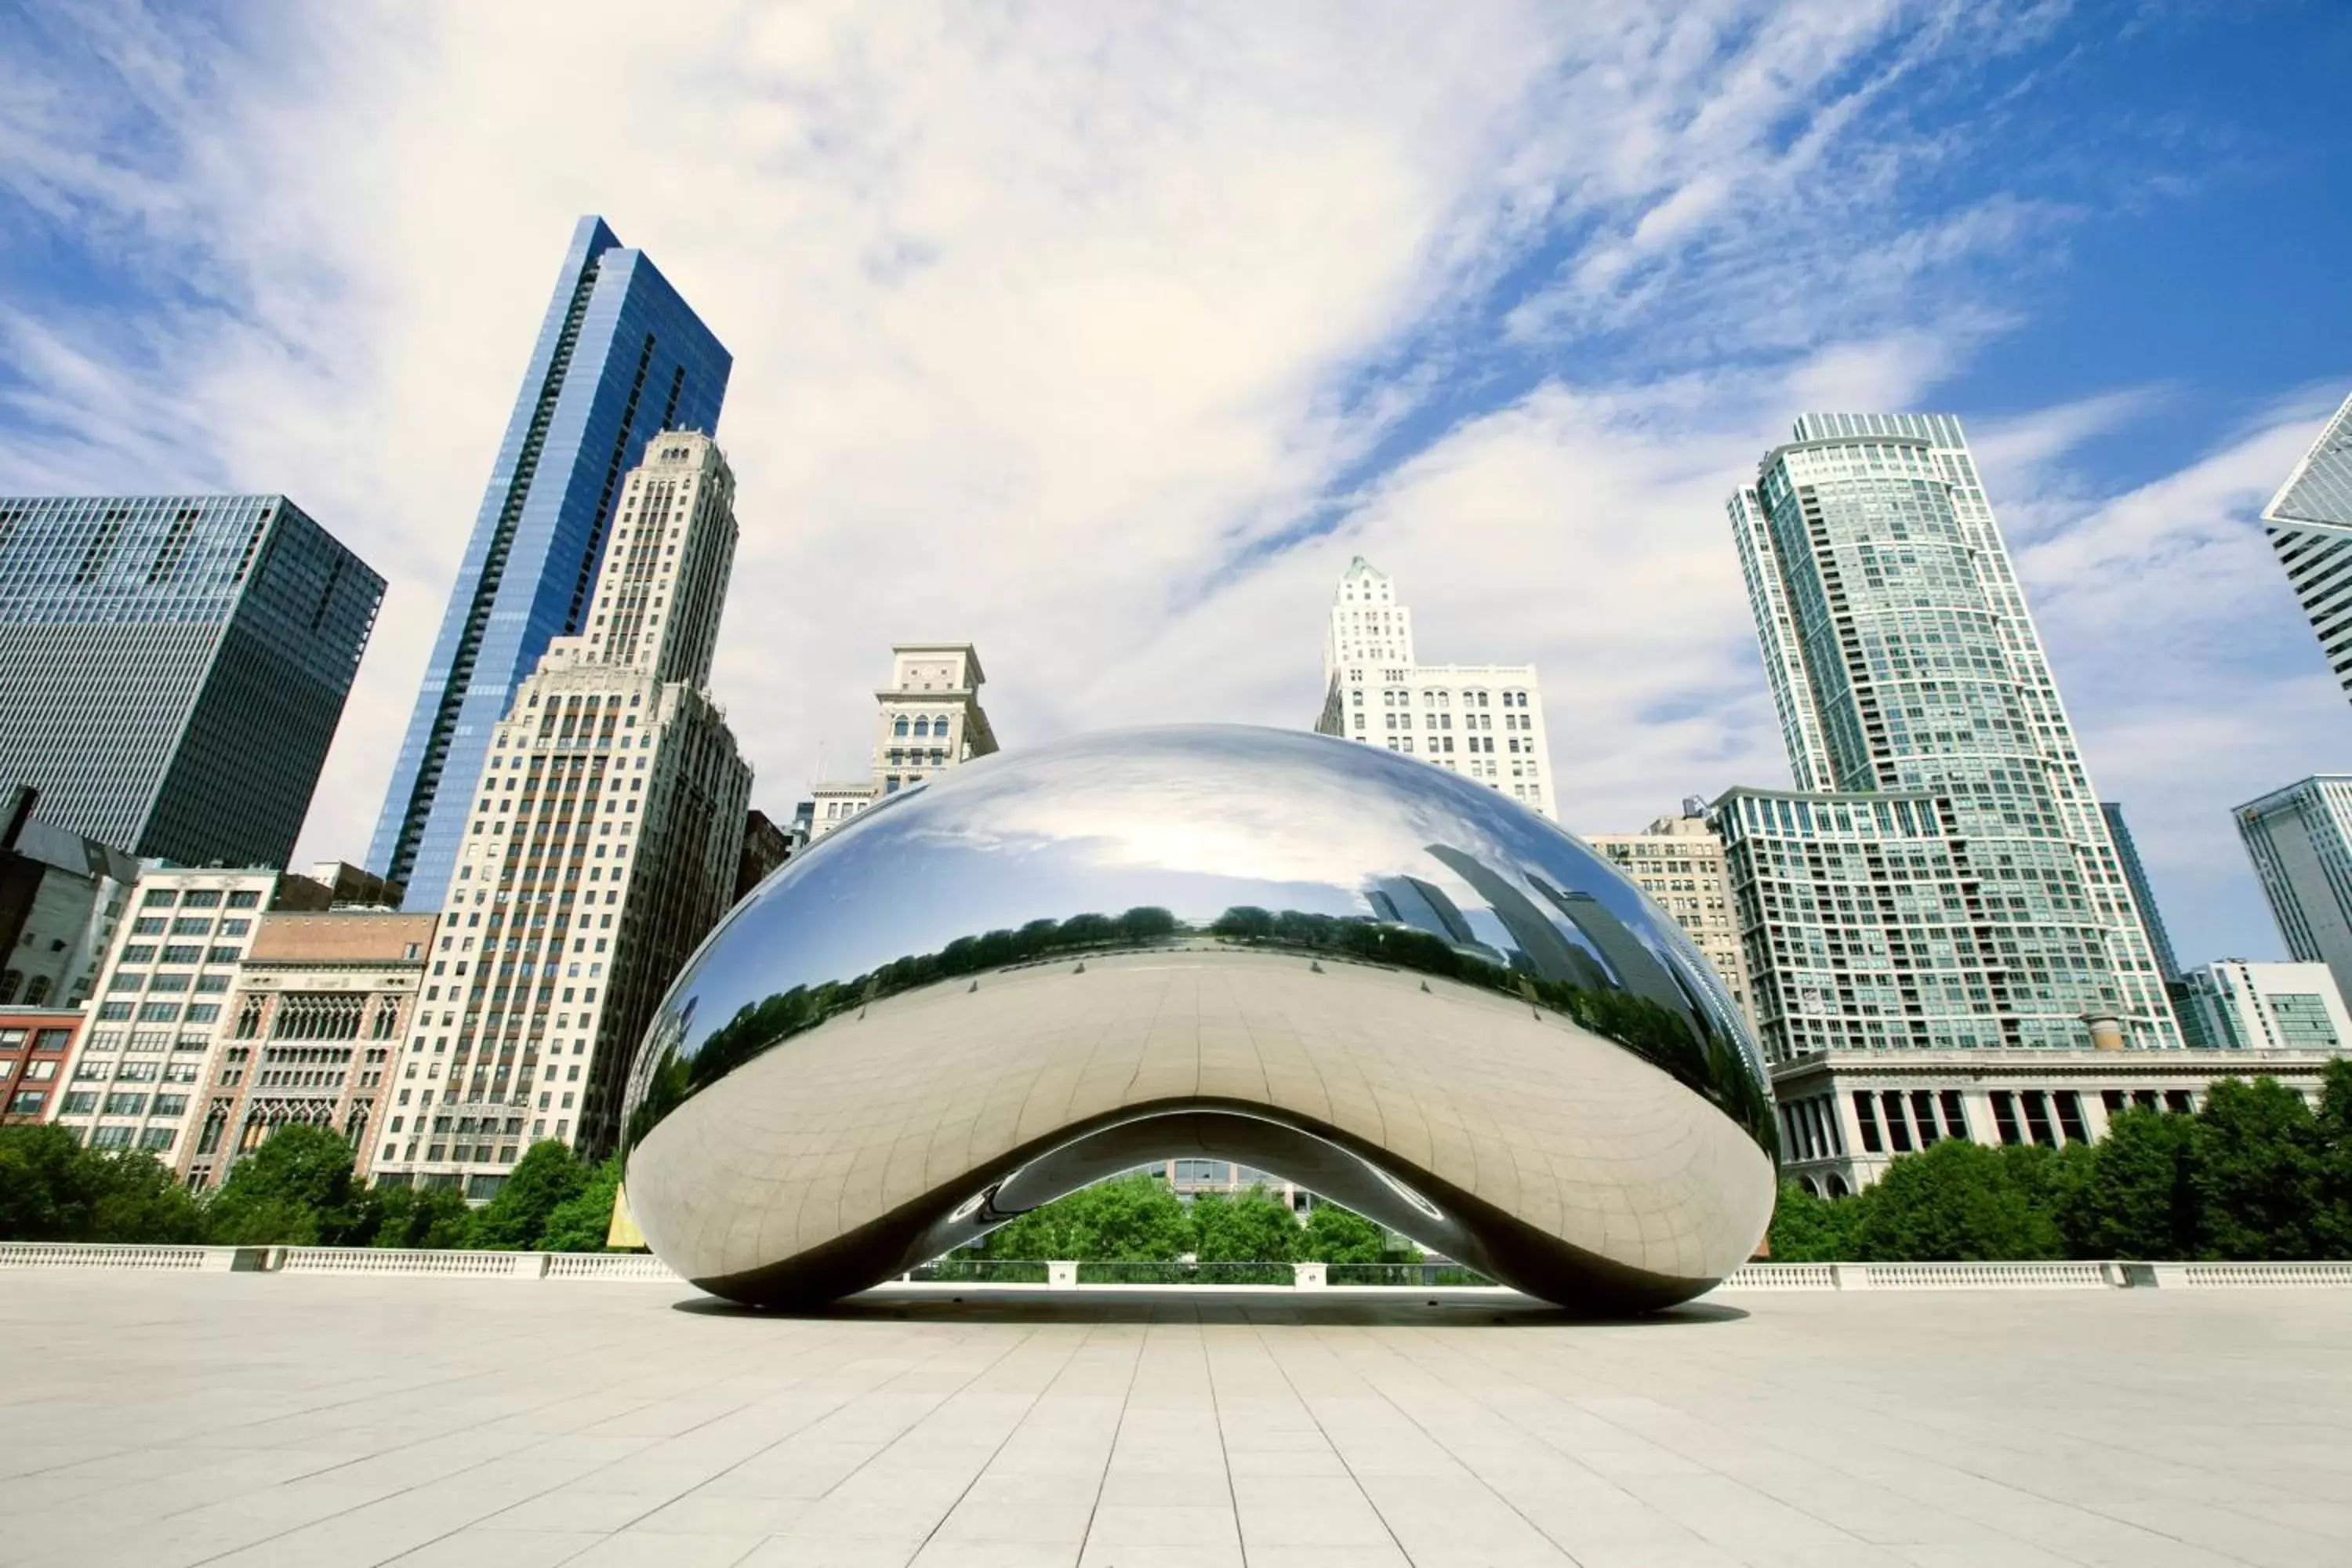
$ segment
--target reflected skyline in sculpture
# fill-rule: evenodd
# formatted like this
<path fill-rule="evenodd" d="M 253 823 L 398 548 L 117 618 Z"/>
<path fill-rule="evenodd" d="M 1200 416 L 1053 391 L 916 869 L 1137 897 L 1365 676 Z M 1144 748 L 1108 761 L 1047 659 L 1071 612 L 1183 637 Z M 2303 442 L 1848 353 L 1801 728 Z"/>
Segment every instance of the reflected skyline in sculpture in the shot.
<path fill-rule="evenodd" d="M 991 973 L 1140 951 L 1169 954 L 1160 969 L 1230 966 L 1238 955 L 1305 954 L 1318 973 L 1405 974 L 1521 1005 L 1528 1016 L 1601 1039 L 1670 1079 L 1740 1131 L 1768 1174 L 1776 1140 L 1760 1058 L 1721 984 L 1676 926 L 1608 863 L 1552 824 L 1473 781 L 1379 749 L 1286 731 L 1200 726 L 1097 735 L 985 760 L 875 808 L 778 872 L 724 921 L 671 990 L 635 1064 L 627 1110 L 633 1201 L 649 1143 L 684 1171 L 695 1152 L 663 1130 L 698 1100 L 738 1082 L 825 1072 L 817 1046 L 885 1002 L 981 985 Z M 1287 1128 L 1297 1159 L 1331 1167 L 1319 1149 L 1349 1146 L 1340 1130 L 1293 1112 L 1271 1089 L 1244 1096 L 1242 1115 Z M 906 1194 L 915 1210 L 886 1225 L 891 1250 L 960 1239 L 939 1222 L 979 1190 Z M 1129 1130 L 1067 1170 L 1131 1154 L 1174 1127 L 1181 1095 L 1138 1116 L 1136 1104 L 1097 1108 Z M 1063 1130 L 1016 1123 L 971 1167 L 1009 1161 L 1012 1172 L 1087 1137 L 1076 1114 Z M 1421 1188 L 1415 1173 L 1360 1147 L 1355 1152 L 1389 1187 Z M 1458 1256 L 1477 1240 L 1450 1220 L 1438 1245 Z M 793 1161 L 823 1163 L 822 1137 L 789 1142 Z M 1016 1211 L 982 1201 L 973 1235 Z M 662 1216 L 639 1215 L 659 1251 Z M 1192 1048 L 1172 1041 L 1157 1047 L 1172 1061 Z"/>

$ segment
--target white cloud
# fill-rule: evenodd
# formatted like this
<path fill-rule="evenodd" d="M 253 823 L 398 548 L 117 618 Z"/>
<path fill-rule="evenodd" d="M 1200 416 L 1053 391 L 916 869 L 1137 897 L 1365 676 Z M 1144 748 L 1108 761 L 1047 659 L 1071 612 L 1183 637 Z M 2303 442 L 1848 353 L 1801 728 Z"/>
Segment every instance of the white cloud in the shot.
<path fill-rule="evenodd" d="M 999 731 L 1015 745 L 1096 725 L 1214 717 L 1300 725 L 1318 707 L 1318 647 L 1333 577 L 1355 550 L 1399 574 L 1432 658 L 1536 659 L 1544 668 L 1562 797 L 1576 826 L 1636 826 L 1687 792 L 1785 777 L 1720 503 L 1801 409 L 1911 406 L 2011 321 L 1965 280 L 1987 257 L 2021 264 L 2076 215 L 1991 187 L 1916 212 L 1906 183 L 1956 151 L 1903 117 L 1939 69 L 1972 76 L 2043 13 L 1944 0 L 1653 5 L 986 10 L 836 5 L 634 6 L 597 5 L 289 7 L 226 33 L 124 5 L 36 42 L 79 75 L 0 101 L 0 190 L 122 271 L 101 299 L 2 310 L 0 485 L 131 489 L 179 484 L 287 490 L 392 579 L 392 590 L 303 841 L 304 855 L 360 856 L 572 219 L 593 210 L 650 255 L 737 355 L 720 438 L 737 467 L 744 533 L 716 680 L 774 812 L 868 743 L 870 691 L 893 638 L 952 636 L 980 644 Z M 1991 431 L 1987 460 L 2014 467 L 2069 678 L 2126 611 L 2098 581 L 2183 544 L 2071 486 L 2065 453 L 2137 407 L 2129 391 Z M 1412 424 L 1444 398 L 1484 412 L 1428 432 Z M 2133 747 L 2126 704 L 2100 743 Z"/>

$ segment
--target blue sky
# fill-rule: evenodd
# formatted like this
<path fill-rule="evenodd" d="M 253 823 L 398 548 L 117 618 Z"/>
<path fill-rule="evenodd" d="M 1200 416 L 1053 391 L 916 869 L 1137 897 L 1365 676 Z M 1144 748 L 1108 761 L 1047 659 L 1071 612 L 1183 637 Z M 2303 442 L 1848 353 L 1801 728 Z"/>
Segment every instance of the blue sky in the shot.
<path fill-rule="evenodd" d="M 1309 721 L 1330 585 L 1356 552 L 1395 574 L 1433 659 L 1531 659 L 1542 666 L 1564 818 L 1588 832 L 1635 827 L 1687 795 L 1786 780 L 1720 503 L 1805 408 L 1937 408 L 1968 420 L 2101 792 L 2126 802 L 2184 957 L 2278 952 L 2226 808 L 2302 773 L 2352 767 L 2352 721 L 2263 545 L 2254 513 L 2352 380 L 2344 82 L 2352 79 L 2352 9 L 2337 5 L 1948 0 L 988 10 L 813 4 L 548 7 L 0 5 L 0 488 L 285 489 L 388 575 L 393 587 L 301 852 L 359 855 L 572 218 L 593 210 L 652 255 L 737 355 L 722 438 L 739 471 L 744 537 L 716 682 L 776 811 L 868 744 L 868 693 L 896 637 L 971 637 L 992 676 L 986 700 L 1007 742 L 1150 720 Z"/>

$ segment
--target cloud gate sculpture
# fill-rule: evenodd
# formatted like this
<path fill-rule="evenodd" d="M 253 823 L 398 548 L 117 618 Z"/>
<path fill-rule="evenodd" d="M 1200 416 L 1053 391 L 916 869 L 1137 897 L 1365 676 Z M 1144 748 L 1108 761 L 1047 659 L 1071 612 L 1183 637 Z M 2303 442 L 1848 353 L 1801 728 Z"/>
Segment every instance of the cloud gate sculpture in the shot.
<path fill-rule="evenodd" d="M 1759 1053 L 1717 976 L 1672 921 L 1601 857 L 1486 784 L 1377 747 L 1304 733 L 1224 725 L 1101 733 L 978 761 L 883 803 L 784 866 L 721 922 L 669 992 L 640 1051 L 628 1089 L 626 1179 L 632 1210 L 655 1253 L 705 1290 L 750 1303 L 811 1304 L 871 1286 L 1097 1178 L 1176 1156 L 1229 1160 L 1283 1176 L 1528 1293 L 1583 1310 L 1660 1308 L 1703 1292 L 1751 1254 L 1773 1205 L 1776 1130 Z"/>

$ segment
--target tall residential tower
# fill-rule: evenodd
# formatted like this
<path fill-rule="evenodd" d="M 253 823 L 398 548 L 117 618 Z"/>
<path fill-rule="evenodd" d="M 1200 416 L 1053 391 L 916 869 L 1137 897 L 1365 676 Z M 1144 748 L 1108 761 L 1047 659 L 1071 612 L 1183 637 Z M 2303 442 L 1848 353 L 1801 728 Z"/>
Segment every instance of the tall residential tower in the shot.
<path fill-rule="evenodd" d="M 618 490 L 613 542 L 576 634 L 554 639 L 488 740 L 488 766 L 466 814 L 415 1026 L 406 1041 L 374 1160 L 379 1181 L 463 1186 L 471 1197 L 491 1196 L 529 1143 L 552 1138 L 603 1154 L 613 1146 L 629 1064 L 662 993 L 732 900 L 747 816 L 751 772 L 707 686 L 737 535 L 733 476 L 715 442 L 698 431 L 663 432 Z"/>
<path fill-rule="evenodd" d="M 1713 810 L 1729 852 L 1759 1026 L 1775 1057 L 1834 1047 L 2177 1047 L 2181 1043 L 2156 956 L 1958 420 L 1941 415 L 1808 415 L 1727 504 L 1798 792 L 1732 791 Z"/>
<path fill-rule="evenodd" d="M 28 785 L 39 792 L 37 820 L 132 854 L 193 864 L 284 864 L 291 854 L 381 601 L 384 581 L 283 495 L 0 498 L 0 786 Z"/>
<path fill-rule="evenodd" d="M 598 217 L 578 221 L 442 623 L 370 850 L 370 868 L 407 885 L 407 909 L 438 909 L 453 873 L 494 730 L 552 639 L 581 632 L 626 467 L 663 430 L 714 431 L 732 363 L 730 354 L 641 251 L 625 247 Z"/>
<path fill-rule="evenodd" d="M 2352 996 L 2352 775 L 2315 775 L 2239 806 L 2232 815 L 2286 946 L 2294 961 L 2326 963 L 2342 993 Z"/>

